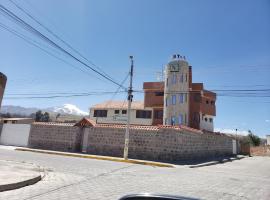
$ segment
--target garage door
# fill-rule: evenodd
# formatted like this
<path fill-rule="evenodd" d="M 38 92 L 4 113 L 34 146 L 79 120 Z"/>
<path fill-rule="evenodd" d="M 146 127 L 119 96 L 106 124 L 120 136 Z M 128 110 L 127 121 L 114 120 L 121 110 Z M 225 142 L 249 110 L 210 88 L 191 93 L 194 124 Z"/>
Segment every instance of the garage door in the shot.
<path fill-rule="evenodd" d="M 4 124 L 2 128 L 2 130 L 0 138 L 0 144 L 6 145 L 19 146 L 26 146 L 28 145 L 28 141 L 30 130 L 31 125 L 29 124 Z"/>

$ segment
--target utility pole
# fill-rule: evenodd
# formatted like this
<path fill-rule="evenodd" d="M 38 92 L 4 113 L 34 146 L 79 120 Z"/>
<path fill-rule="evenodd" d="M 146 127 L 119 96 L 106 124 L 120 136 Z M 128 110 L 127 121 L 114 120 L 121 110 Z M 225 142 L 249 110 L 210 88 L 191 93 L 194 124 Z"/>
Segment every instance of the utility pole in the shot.
<path fill-rule="evenodd" d="M 236 138 L 235 136 L 236 140 L 236 152 L 237 150 L 236 154 L 238 154 L 238 144 L 237 133 L 238 129 L 236 127 L 235 132 L 236 130 L 236 136 L 235 134 Z"/>
<path fill-rule="evenodd" d="M 130 76 L 130 85 L 128 91 L 128 102 L 127 119 L 126 130 L 125 135 L 125 139 L 124 154 L 124 158 L 125 160 L 128 159 L 128 155 L 129 141 L 129 136 L 130 122 L 131 106 L 132 101 L 133 97 L 132 92 L 133 92 L 132 88 L 133 74 L 133 56 L 130 56 L 131 63 Z"/>

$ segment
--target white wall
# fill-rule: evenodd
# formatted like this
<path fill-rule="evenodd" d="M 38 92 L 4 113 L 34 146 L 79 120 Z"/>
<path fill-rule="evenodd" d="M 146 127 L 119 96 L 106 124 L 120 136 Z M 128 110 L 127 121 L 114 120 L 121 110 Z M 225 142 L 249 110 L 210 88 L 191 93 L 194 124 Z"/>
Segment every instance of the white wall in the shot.
<path fill-rule="evenodd" d="M 3 124 L 3 126 L 0 138 L 0 144 L 6 145 L 23 146 L 27 146 L 28 144 L 28 142 L 30 130 L 31 125 L 29 124 Z"/>
<path fill-rule="evenodd" d="M 91 108 L 90 111 L 90 119 L 94 120 L 95 121 L 97 120 L 98 123 L 102 123 L 121 124 L 126 124 L 127 118 L 127 114 L 121 114 L 121 108 L 120 110 L 120 114 L 115 114 L 114 111 L 119 109 L 106 109 L 108 110 L 107 115 L 107 117 L 97 117 L 99 118 L 93 117 L 95 108 Z M 136 118 L 136 110 L 132 109 L 131 112 L 130 124 L 143 125 L 152 125 L 153 111 L 152 109 L 143 109 L 152 111 L 152 118 L 148 119 L 140 118 Z M 96 110 L 98 110 L 97 108 Z"/>
<path fill-rule="evenodd" d="M 267 135 L 266 137 L 267 141 L 267 145 L 270 145 L 270 135 Z"/>
<path fill-rule="evenodd" d="M 199 116 L 201 117 L 200 124 L 200 129 L 203 130 L 213 131 L 212 132 L 214 131 L 214 116 L 206 115 L 202 116 L 202 115 Z M 208 119 L 212 118 L 212 122 L 210 122 L 210 120 Z M 205 118 L 207 118 L 207 121 L 205 121 Z"/>

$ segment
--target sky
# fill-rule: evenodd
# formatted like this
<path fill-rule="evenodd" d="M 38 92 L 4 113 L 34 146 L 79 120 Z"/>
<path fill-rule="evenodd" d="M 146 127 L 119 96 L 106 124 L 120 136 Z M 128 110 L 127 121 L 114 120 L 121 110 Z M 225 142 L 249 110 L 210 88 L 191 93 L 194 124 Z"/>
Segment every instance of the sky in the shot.
<path fill-rule="evenodd" d="M 210 0 L 108 0 L 45 0 L 27 0 L 23 1 L 13 0 L 43 24 L 81 53 L 85 57 L 112 77 L 119 83 L 123 81 L 129 71 L 130 63 L 129 56 L 134 55 L 134 89 L 142 90 L 143 81 L 157 81 L 157 75 L 170 59 L 171 55 L 177 53 L 186 56 L 188 62 L 193 68 L 193 82 L 203 82 L 206 89 L 210 90 L 239 89 L 269 89 L 260 97 L 244 97 L 218 96 L 216 104 L 217 114 L 214 123 L 216 130 L 224 130 L 233 132 L 237 128 L 241 134 L 250 129 L 256 134 L 263 136 L 270 133 L 270 97 L 269 93 L 270 83 L 270 0 L 226 0 L 222 1 Z M 9 99 L 15 95 L 27 93 L 36 94 L 105 91 L 115 92 L 118 86 L 102 78 L 75 61 L 53 49 L 41 41 L 45 48 L 65 61 L 59 60 L 0 27 L 0 71 L 7 75 L 8 79 L 3 105 L 16 105 L 43 108 L 61 105 L 67 103 L 73 104 L 85 111 L 95 104 L 112 98 L 112 94 L 79 97 L 40 99 Z M 0 3 L 43 33 L 54 39 L 49 33 L 24 14 L 8 0 L 0 0 Z M 0 22 L 40 43 L 39 39 L 2 15 L 0 15 Z M 114 100 L 122 100 L 126 99 L 126 93 L 115 94 Z M 134 100 L 143 100 L 143 95 L 139 93 L 134 93 Z"/>

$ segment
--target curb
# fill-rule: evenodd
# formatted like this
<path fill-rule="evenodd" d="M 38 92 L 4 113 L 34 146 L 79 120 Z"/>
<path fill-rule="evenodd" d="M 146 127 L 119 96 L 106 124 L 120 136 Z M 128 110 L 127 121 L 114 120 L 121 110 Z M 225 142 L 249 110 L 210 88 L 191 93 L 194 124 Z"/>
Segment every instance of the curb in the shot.
<path fill-rule="evenodd" d="M 17 189 L 27 186 L 32 185 L 38 182 L 42 179 L 41 175 L 40 175 L 36 177 L 34 177 L 34 178 L 19 182 L 15 183 L 8 184 L 4 185 L 0 185 L 0 192 L 4 192 L 5 191 Z"/>
<path fill-rule="evenodd" d="M 174 168 L 174 165 L 170 164 L 155 162 L 146 161 L 130 159 L 126 160 L 122 158 L 110 157 L 106 156 L 90 155 L 81 154 L 75 153 L 70 153 L 62 152 L 47 150 L 39 150 L 27 148 L 17 148 L 14 150 L 19 151 L 26 151 L 30 152 L 47 154 L 65 156 L 74 157 L 91 159 L 102 160 L 119 162 L 135 164 L 145 165 L 157 167 L 161 167 Z"/>
<path fill-rule="evenodd" d="M 240 160 L 246 157 L 242 156 L 239 156 L 241 157 L 235 157 L 227 158 L 220 160 L 208 162 L 200 164 L 194 165 L 189 166 L 189 168 L 197 168 L 201 167 L 214 165 L 219 164 L 225 163 L 227 162 L 231 162 L 236 160 Z"/>

